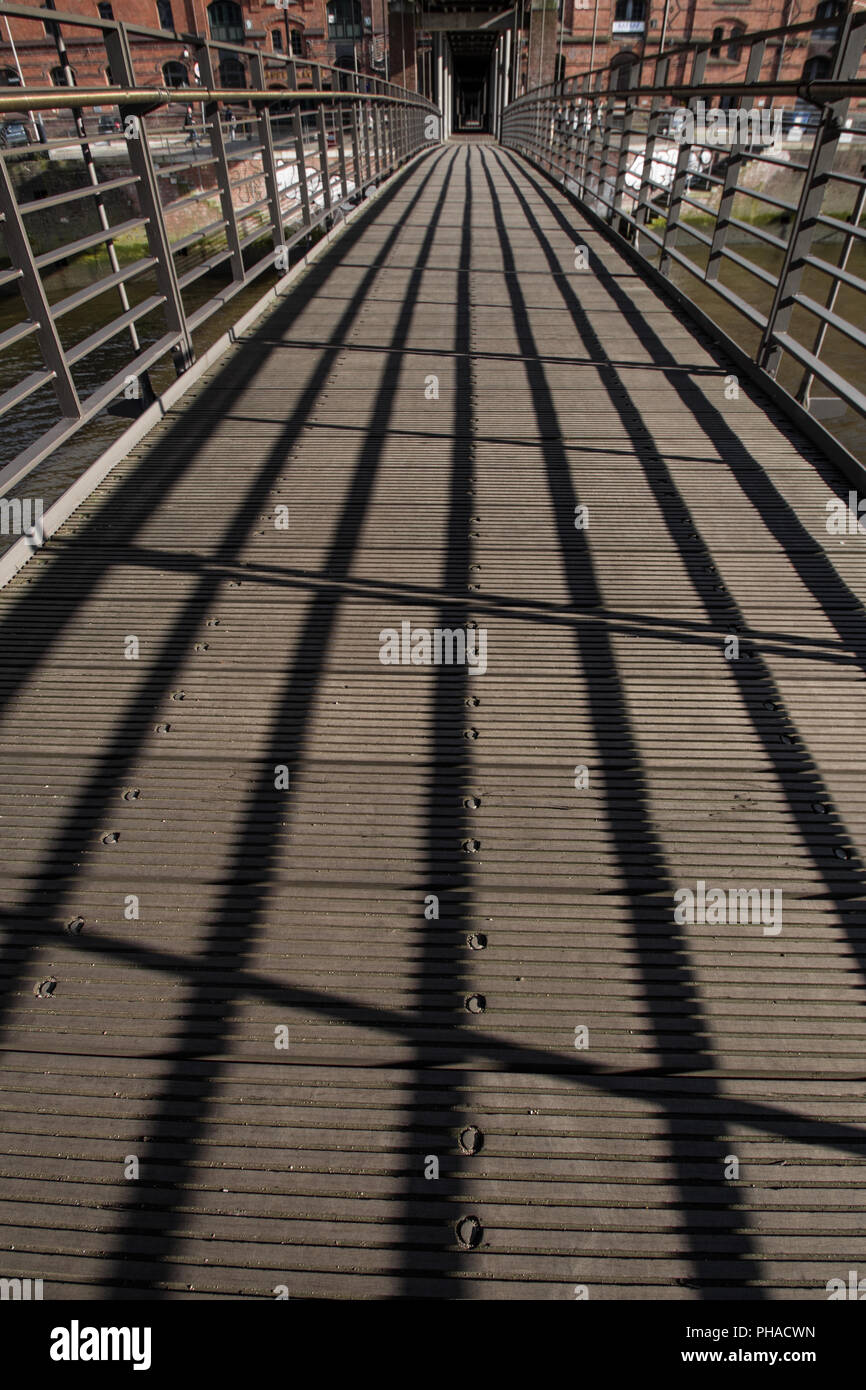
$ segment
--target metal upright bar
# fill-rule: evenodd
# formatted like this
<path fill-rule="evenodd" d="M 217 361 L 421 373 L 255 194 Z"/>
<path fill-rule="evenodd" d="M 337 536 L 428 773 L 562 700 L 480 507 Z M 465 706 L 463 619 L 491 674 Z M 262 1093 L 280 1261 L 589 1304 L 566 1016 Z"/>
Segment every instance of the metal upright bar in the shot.
<path fill-rule="evenodd" d="M 718 279 L 738 185 L 739 177 L 746 147 L 745 143 L 738 140 L 733 146 L 727 164 L 706 272 L 707 281 Z M 763 65 L 766 44 L 762 39 L 752 44 L 747 67 L 746 82 L 757 83 Z M 748 112 L 752 109 L 754 98 L 750 96 L 743 99 L 740 110 Z"/>
<path fill-rule="evenodd" d="M 324 103 L 320 100 L 317 104 L 317 130 L 320 162 L 322 190 L 325 209 L 330 210 L 332 206 L 329 165 L 327 150 L 327 134 L 324 109 Z M 322 92 L 322 80 L 320 68 L 316 65 L 312 68 L 313 78 L 313 84 L 316 91 Z"/>
<path fill-rule="evenodd" d="M 179 376 L 195 359 L 191 333 L 188 325 L 160 195 L 145 119 L 140 119 L 138 139 L 127 141 L 127 152 L 131 168 L 138 178 L 137 189 L 142 211 L 147 220 L 146 231 L 150 252 L 156 262 L 156 276 L 158 288 L 163 296 L 166 325 L 169 331 L 178 335 L 178 343 L 172 352 L 175 369 Z M 106 33 L 106 47 L 112 80 L 120 86 L 131 87 L 134 83 L 134 72 L 126 27 L 119 23 L 115 31 Z M 120 102 L 121 121 L 131 112 Z"/>
<path fill-rule="evenodd" d="M 647 137 L 644 150 L 644 165 L 638 199 L 635 211 L 635 217 L 644 222 L 648 221 L 651 214 L 650 201 L 650 192 L 652 185 L 652 168 L 656 144 L 660 135 L 660 125 L 664 115 L 664 97 L 652 96 L 647 123 Z M 657 87 L 664 87 L 667 82 L 670 58 L 664 56 L 657 59 L 654 66 L 654 82 Z"/>
<path fill-rule="evenodd" d="M 659 267 L 662 275 L 669 275 L 671 262 L 670 251 L 674 245 L 678 229 L 682 204 L 689 176 L 689 167 L 692 145 L 687 139 L 683 139 L 680 146 L 670 197 Z M 709 49 L 704 47 L 695 50 L 691 69 L 690 82 L 692 86 L 699 86 L 703 81 Z M 693 114 L 697 109 L 697 102 L 700 98 L 692 97 L 689 102 L 689 109 Z"/>
<path fill-rule="evenodd" d="M 626 188 L 626 177 L 630 152 L 629 144 L 632 133 L 638 98 L 626 97 L 626 111 L 624 119 L 613 198 L 613 213 L 622 212 Z M 629 69 L 629 85 L 639 85 L 641 61 L 639 58 Z M 631 81 L 637 73 L 637 82 Z"/>
<path fill-rule="evenodd" d="M 6 161 L 0 158 L 0 210 L 4 214 L 3 235 L 12 263 L 20 272 L 20 291 L 29 319 L 36 325 L 35 333 L 45 365 L 53 375 L 52 382 L 63 417 L 78 418 L 81 414 L 81 405 L 34 258 L 28 237 L 17 206 L 17 201 Z"/>
<path fill-rule="evenodd" d="M 270 114 L 268 108 L 262 105 L 258 108 L 256 118 L 259 142 L 261 146 L 262 169 L 269 208 L 273 243 L 275 248 L 281 247 L 284 242 L 280 194 L 274 152 Z M 251 65 L 257 84 L 261 89 L 265 84 L 264 64 L 261 51 L 257 50 L 251 58 Z"/>
<path fill-rule="evenodd" d="M 296 166 L 303 222 L 304 226 L 310 227 L 312 219 L 308 183 L 306 172 L 306 160 L 304 144 L 302 115 L 298 103 L 294 103 L 292 117 L 295 140 Z M 294 89 L 297 85 L 296 64 L 292 61 L 287 66 L 288 79 Z"/>
<path fill-rule="evenodd" d="M 842 133 L 850 99 L 845 97 L 823 107 L 804 179 L 803 187 L 770 311 L 757 354 L 758 363 L 774 378 L 777 374 L 783 351 L 775 336 L 787 333 L 805 267 L 805 258 L 809 253 Z M 834 80 L 845 82 L 856 77 L 866 42 L 866 13 L 848 14 L 838 50 L 832 76 Z"/>
<path fill-rule="evenodd" d="M 205 105 L 205 120 L 210 132 L 211 149 L 214 156 L 217 181 L 233 280 L 239 282 L 244 281 L 245 275 L 242 251 L 231 183 L 231 174 L 220 117 L 220 104 L 216 101 L 208 101 Z M 209 43 L 203 42 L 198 49 L 198 61 L 206 85 L 211 88 L 215 86 Z"/>
<path fill-rule="evenodd" d="M 86 129 L 82 110 L 72 104 L 71 111 L 81 144 L 82 156 L 89 182 L 95 188 L 99 188 L 99 181 L 90 144 L 87 140 Z M 52 35 L 66 86 L 72 88 L 77 85 L 69 60 L 67 47 L 58 21 L 46 20 L 45 27 Z M 93 201 L 102 230 L 109 230 L 110 224 L 102 197 L 98 193 Z M 118 275 L 120 267 L 113 240 L 109 240 L 104 243 L 112 273 Z M 118 286 L 118 298 L 125 313 L 129 311 L 130 305 L 125 285 L 121 282 Z M 137 352 L 140 346 L 135 324 L 130 322 L 128 329 L 132 349 Z M 45 0 L 45 9 L 56 11 L 55 0 Z"/>
<path fill-rule="evenodd" d="M 861 187 L 855 201 L 850 220 L 852 227 L 859 227 L 866 209 L 866 182 Z M 801 402 L 808 408 L 811 388 L 815 373 L 807 368 L 796 393 L 796 399 Z M 852 251 L 858 240 L 853 231 L 846 234 L 837 268 L 845 272 Z M 842 282 L 839 276 L 832 278 L 830 290 L 825 306 L 829 313 L 834 313 Z M 814 358 L 820 358 L 829 324 L 826 320 L 821 320 L 820 327 L 811 351 Z M 832 275 L 832 268 L 828 266 L 828 272 Z M 866 174 L 866 164 L 862 170 Z"/>

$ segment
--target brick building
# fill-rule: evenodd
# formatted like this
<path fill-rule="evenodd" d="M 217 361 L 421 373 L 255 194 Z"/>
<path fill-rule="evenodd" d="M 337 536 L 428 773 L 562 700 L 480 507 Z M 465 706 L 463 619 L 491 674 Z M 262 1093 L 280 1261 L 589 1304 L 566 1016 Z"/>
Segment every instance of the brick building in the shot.
<path fill-rule="evenodd" d="M 562 0 L 562 21 L 556 70 L 571 75 L 609 64 L 620 64 L 626 71 L 636 56 L 650 56 L 661 49 L 692 41 L 715 41 L 709 56 L 706 73 L 728 82 L 745 75 L 745 51 L 737 41 L 740 34 L 818 20 L 826 21 L 816 34 L 775 42 L 775 76 L 788 80 L 798 78 L 809 61 L 811 76 L 823 76 L 838 32 L 838 25 L 848 7 L 844 0 L 666 0 Z M 674 81 L 685 76 L 685 60 L 675 65 L 670 75 Z M 536 84 L 537 76 L 533 70 L 531 86 Z"/>
<path fill-rule="evenodd" d="M 259 47 L 265 54 L 312 59 L 383 77 L 389 74 L 388 20 L 396 31 L 398 49 L 400 27 L 388 13 L 386 0 L 291 0 L 287 8 L 268 0 L 117 0 L 63 0 L 57 8 L 84 17 L 121 20 L 129 24 L 187 34 L 206 34 L 213 40 Z M 54 40 L 44 23 L 5 17 L 0 22 L 0 85 L 19 86 L 19 70 L 26 86 L 64 85 Z M 182 42 L 130 36 L 136 80 L 143 85 L 195 86 L 198 77 L 194 47 Z M 99 31 L 66 24 L 62 30 L 77 86 L 102 85 L 107 79 L 105 53 Z M 215 77 L 222 87 L 251 86 L 246 61 L 225 53 Z M 405 64 L 414 73 L 413 61 Z"/>
<path fill-rule="evenodd" d="M 773 41 L 765 74 L 787 79 L 827 76 L 846 0 L 516 0 L 516 11 L 500 11 L 487 0 L 288 0 L 224 0 L 63 0 L 62 8 L 83 16 L 121 19 L 131 24 L 259 47 L 265 55 L 313 59 L 386 78 L 437 97 L 441 86 L 447 106 L 461 104 L 453 92 L 485 89 L 484 106 L 489 120 L 489 93 L 498 80 L 501 100 L 540 83 L 612 64 L 621 67 L 623 83 L 634 60 L 690 40 L 712 41 L 706 75 L 730 82 L 745 75 L 746 49 L 738 40 L 741 34 L 816 19 L 821 27 L 810 36 Z M 62 85 L 54 41 L 41 22 L 4 17 L 0 25 L 0 85 L 19 85 L 19 69 L 26 85 Z M 133 38 L 132 51 L 137 81 L 149 85 L 194 86 L 197 79 L 195 48 L 182 40 L 153 38 Z M 77 84 L 98 86 L 106 80 L 105 54 L 98 31 L 65 26 L 63 30 Z M 247 60 L 224 53 L 213 78 L 223 87 L 251 86 Z M 685 60 L 672 64 L 671 80 L 685 77 Z M 272 65 L 267 85 L 282 85 L 281 75 Z"/>

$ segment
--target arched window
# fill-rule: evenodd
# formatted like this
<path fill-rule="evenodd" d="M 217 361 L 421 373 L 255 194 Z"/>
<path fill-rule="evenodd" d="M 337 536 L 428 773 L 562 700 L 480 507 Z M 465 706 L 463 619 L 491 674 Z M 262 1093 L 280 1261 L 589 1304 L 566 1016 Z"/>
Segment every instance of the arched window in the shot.
<path fill-rule="evenodd" d="M 328 21 L 328 40 L 344 39 L 353 40 L 361 39 L 363 33 L 361 7 L 359 0 L 331 0 L 327 7 Z"/>
<path fill-rule="evenodd" d="M 745 26 L 736 23 L 732 28 L 727 51 L 727 56 L 730 61 L 739 62 L 741 57 L 742 37 L 745 32 Z"/>
<path fill-rule="evenodd" d="M 829 78 L 832 67 L 831 61 L 826 55 L 815 55 L 807 60 L 803 67 L 802 78 L 804 82 Z"/>
<path fill-rule="evenodd" d="M 723 37 L 723 29 L 720 25 L 713 29 L 712 36 L 712 45 L 709 52 L 711 58 L 718 59 L 721 57 L 721 48 Z"/>
<path fill-rule="evenodd" d="M 189 85 L 188 72 L 186 67 L 182 62 L 173 60 L 165 63 L 162 68 L 163 79 L 166 86 L 172 88 L 184 87 Z"/>
<path fill-rule="evenodd" d="M 635 54 L 627 52 L 618 54 L 611 62 L 609 84 L 610 90 L 619 91 L 629 88 L 632 84 L 631 79 L 632 68 L 637 60 Z"/>
<path fill-rule="evenodd" d="M 219 65 L 219 75 L 220 85 L 225 88 L 245 88 L 247 84 L 246 73 L 243 63 L 237 58 L 231 55 L 226 55 L 221 58 Z"/>
<path fill-rule="evenodd" d="M 50 71 L 50 77 L 52 85 L 56 87 L 66 86 L 65 69 L 59 66 L 55 66 Z M 75 72 L 72 70 L 73 81 L 75 81 Z"/>
<path fill-rule="evenodd" d="M 294 56 L 303 56 L 304 52 L 303 43 L 303 39 L 301 31 L 297 29 L 290 29 L 291 43 L 291 51 Z"/>
<path fill-rule="evenodd" d="M 4 67 L 0 69 L 0 86 L 7 87 L 15 87 L 21 85 L 19 73 L 13 68 Z"/>
<path fill-rule="evenodd" d="M 212 40 L 233 43 L 244 42 L 244 25 L 241 7 L 232 0 L 214 0 L 207 8 L 210 32 Z"/>
<path fill-rule="evenodd" d="M 272 47 L 274 52 L 282 53 L 284 51 L 283 32 L 281 28 L 274 28 L 271 32 Z"/>

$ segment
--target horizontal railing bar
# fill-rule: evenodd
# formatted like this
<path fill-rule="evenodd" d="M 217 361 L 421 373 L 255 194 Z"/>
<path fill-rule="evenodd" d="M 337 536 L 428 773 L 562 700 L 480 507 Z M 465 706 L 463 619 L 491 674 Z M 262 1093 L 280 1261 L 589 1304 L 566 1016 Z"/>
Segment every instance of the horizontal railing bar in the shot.
<path fill-rule="evenodd" d="M 826 307 L 802 293 L 797 293 L 794 297 L 794 302 L 826 323 L 835 330 L 843 334 L 862 348 L 866 348 L 866 333 L 855 325 L 843 319 Z"/>
<path fill-rule="evenodd" d="M 825 225 L 842 234 L 855 236 L 861 239 L 866 239 L 866 228 L 853 223 L 838 219 L 826 214 L 819 214 L 815 220 L 819 223 Z"/>
<path fill-rule="evenodd" d="M 158 265 L 155 257 L 146 257 L 128 265 L 118 271 L 88 285 L 51 305 L 51 317 L 56 320 L 109 290 L 134 278 L 145 271 Z"/>
<path fill-rule="evenodd" d="M 0 286 L 13 282 L 21 278 L 22 274 L 21 270 L 17 268 L 13 268 L 0 271 Z"/>
<path fill-rule="evenodd" d="M 213 221 L 171 243 L 171 249 L 172 253 L 180 252 L 206 236 L 225 228 L 227 224 L 226 219 L 221 218 Z"/>
<path fill-rule="evenodd" d="M 29 374 L 0 396 L 0 417 L 53 380 L 54 376 L 53 370 L 43 368 Z"/>
<path fill-rule="evenodd" d="M 130 325 L 154 310 L 165 302 L 165 296 L 157 294 L 135 305 L 66 351 L 66 359 L 69 365 L 73 365 L 92 353 Z"/>
<path fill-rule="evenodd" d="M 755 189 L 747 188 L 737 184 L 736 194 L 766 203 L 792 213 L 796 213 L 797 205 L 788 201 Z"/>
<path fill-rule="evenodd" d="M 124 285 L 147 270 L 151 270 L 157 263 L 156 256 L 147 256 L 142 260 L 135 261 L 110 275 L 107 275 L 80 289 L 51 305 L 51 318 L 60 318 L 94 299 L 119 285 Z"/>
<path fill-rule="evenodd" d="M 804 258 L 804 263 L 829 276 L 833 279 L 840 281 L 859 292 L 866 293 L 866 281 L 847 270 L 810 254 Z"/>
<path fill-rule="evenodd" d="M 174 212 L 198 202 L 204 199 L 215 197 L 215 189 L 212 187 L 200 189 L 193 193 L 172 201 L 163 205 L 163 212 L 166 216 L 170 213 Z"/>
<path fill-rule="evenodd" d="M 128 175 L 93 185 L 88 185 L 56 195 L 19 204 L 19 211 L 23 214 L 52 208 L 90 197 L 99 196 L 107 192 L 137 184 L 139 180 L 138 175 Z"/>
<path fill-rule="evenodd" d="M 236 209 L 236 217 L 239 222 L 246 219 L 250 216 L 263 210 L 269 208 L 269 199 L 265 197 L 243 208 Z M 270 220 L 268 220 L 267 227 L 271 226 Z M 264 222 L 261 227 L 265 228 Z"/>
<path fill-rule="evenodd" d="M 727 259 L 762 281 L 773 289 L 777 286 L 778 280 L 772 273 L 759 266 L 748 258 L 732 250 L 725 245 L 721 247 L 719 253 L 723 259 Z"/>
<path fill-rule="evenodd" d="M 757 227 L 753 224 L 731 216 L 729 220 L 729 225 L 745 232 L 775 248 L 783 251 L 787 250 L 787 242 L 762 228 Z"/>
<path fill-rule="evenodd" d="M 6 349 L 37 330 L 38 324 L 28 319 L 14 325 L 0 334 L 0 352 Z"/>
<path fill-rule="evenodd" d="M 592 98 L 604 98 L 606 104 L 615 106 L 626 98 L 667 96 L 681 103 L 710 94 L 725 96 L 785 96 L 798 97 L 817 107 L 849 97 L 862 99 L 866 93 L 866 79 L 858 78 L 843 82 L 826 79 L 815 79 L 805 83 L 795 80 L 770 80 L 758 83 L 705 81 L 701 84 L 668 82 L 663 91 L 651 84 L 619 88 L 614 91 L 608 88 L 593 89 L 575 94 L 574 100 L 579 104 Z M 543 98 L 542 89 L 535 89 L 517 98 L 510 104 L 512 111 Z"/>
<path fill-rule="evenodd" d="M 137 376 L 146 371 L 178 343 L 178 334 L 168 334 L 159 339 L 149 348 L 132 359 L 106 383 L 91 394 L 81 405 L 81 416 L 74 418 L 64 417 L 0 471 L 0 496 L 6 492 L 35 468 L 84 425 L 100 414 L 123 389 L 129 376 Z"/>
<path fill-rule="evenodd" d="M 866 415 L 866 396 L 831 368 L 827 363 L 810 352 L 786 332 L 773 333 L 773 339 L 780 347 L 832 389 L 845 401 L 862 415 Z"/>
<path fill-rule="evenodd" d="M 266 223 L 262 223 L 240 238 L 240 244 L 242 251 L 273 231 L 273 224 L 269 221 Z M 257 205 L 260 208 L 269 206 L 266 198 L 262 203 Z M 273 251 L 270 258 L 273 262 Z"/>
<path fill-rule="evenodd" d="M 202 262 L 194 266 L 183 274 L 178 276 L 178 287 L 183 289 L 215 268 L 231 257 L 232 253 L 230 249 L 226 248 L 211 256 Z"/>
<path fill-rule="evenodd" d="M 183 173 L 202 168 L 216 163 L 216 157 L 211 155 L 198 160 L 186 161 L 168 165 L 156 165 L 156 172 L 161 178 L 177 173 Z"/>
<path fill-rule="evenodd" d="M 3 89 L 2 110 L 10 112 L 24 112 L 48 109 L 86 109 L 94 106 L 110 104 L 126 107 L 151 107 L 208 103 L 269 105 L 281 102 L 312 102 L 316 105 L 338 102 L 342 104 L 364 103 L 415 107 L 434 112 L 439 110 L 428 98 L 407 91 L 404 96 L 331 89 L 280 90 L 237 88 L 123 88 L 113 87 L 101 89 L 76 87 L 41 89 Z M 74 100 L 58 101 L 58 95 L 74 91 Z M 5 95 L 5 91 L 16 92 L 26 91 L 26 95 Z M 866 81 L 863 81 L 861 94 L 866 96 Z M 60 143 L 77 143 L 73 140 Z"/>
<path fill-rule="evenodd" d="M 55 248 L 34 258 L 36 266 L 41 269 L 56 262 L 79 254 L 99 244 L 114 240 L 131 231 L 147 225 L 147 217 L 134 218 L 80 238 L 59 248 Z"/>

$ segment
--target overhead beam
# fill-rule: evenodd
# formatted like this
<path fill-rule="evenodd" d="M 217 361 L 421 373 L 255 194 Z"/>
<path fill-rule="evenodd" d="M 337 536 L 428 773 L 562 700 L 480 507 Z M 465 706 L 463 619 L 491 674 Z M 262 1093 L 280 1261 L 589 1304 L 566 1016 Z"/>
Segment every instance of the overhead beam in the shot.
<path fill-rule="evenodd" d="M 417 29 L 428 32 L 445 31 L 481 30 L 494 31 L 510 27 L 514 13 L 513 8 L 506 11 L 456 11 L 452 12 L 436 11 L 420 11 L 417 20 Z"/>

